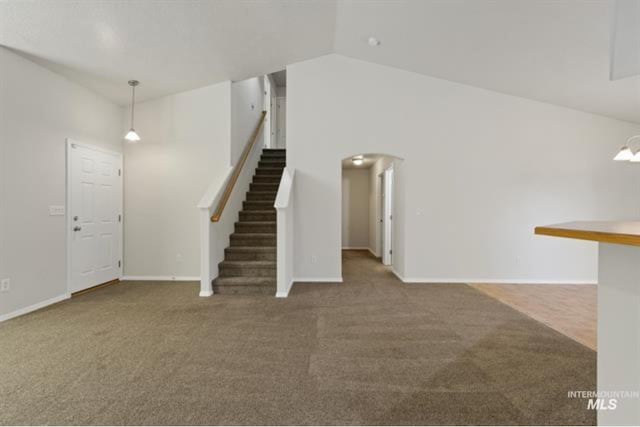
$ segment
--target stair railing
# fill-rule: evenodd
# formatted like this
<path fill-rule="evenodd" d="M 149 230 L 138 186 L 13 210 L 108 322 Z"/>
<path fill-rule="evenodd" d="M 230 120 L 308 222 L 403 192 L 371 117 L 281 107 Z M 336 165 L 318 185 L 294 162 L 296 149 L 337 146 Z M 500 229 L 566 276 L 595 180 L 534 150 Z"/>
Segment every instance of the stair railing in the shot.
<path fill-rule="evenodd" d="M 255 170 L 261 151 L 256 149 L 259 135 L 267 112 L 263 111 L 256 126 L 237 163 L 219 176 L 210 186 L 198 205 L 200 210 L 201 262 L 201 277 L 200 296 L 209 296 L 213 295 L 212 282 L 219 274 L 218 265 L 224 258 L 224 249 L 229 245 L 229 237 L 233 232 L 234 224 L 237 219 L 237 215 L 243 200 L 239 192 L 241 187 L 248 187 L 254 170 L 243 168 L 249 159 Z M 231 204 L 238 208 L 234 212 L 224 209 L 231 200 Z"/>
<path fill-rule="evenodd" d="M 295 169 L 285 167 L 279 186 L 274 206 L 277 211 L 277 288 L 276 297 L 284 298 L 287 297 L 293 283 L 293 265 L 294 261 L 293 244 L 294 198 L 294 187 Z"/>
<path fill-rule="evenodd" d="M 244 165 L 258 138 L 267 112 L 266 111 L 262 111 L 261 117 L 244 149 L 240 159 L 233 169 L 231 177 L 228 181 L 223 194 L 219 201 L 217 208 L 211 218 L 211 222 L 219 222 L 225 207 L 234 188 Z"/>

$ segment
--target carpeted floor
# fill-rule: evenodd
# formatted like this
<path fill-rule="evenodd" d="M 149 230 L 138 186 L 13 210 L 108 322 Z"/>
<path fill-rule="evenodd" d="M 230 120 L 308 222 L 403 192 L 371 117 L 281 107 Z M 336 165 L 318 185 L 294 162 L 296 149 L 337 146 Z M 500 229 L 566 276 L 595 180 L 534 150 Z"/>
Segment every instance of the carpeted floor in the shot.
<path fill-rule="evenodd" d="M 472 424 L 596 424 L 595 412 L 586 410 L 586 401 L 566 398 L 568 390 L 595 390 L 597 353 L 466 285 L 445 284 L 439 285 L 402 284 L 366 252 L 344 252 L 344 284 L 296 284 L 288 300 L 262 296 L 217 296 L 199 299 L 197 284 L 124 282 L 0 324 L 0 424 Z"/>

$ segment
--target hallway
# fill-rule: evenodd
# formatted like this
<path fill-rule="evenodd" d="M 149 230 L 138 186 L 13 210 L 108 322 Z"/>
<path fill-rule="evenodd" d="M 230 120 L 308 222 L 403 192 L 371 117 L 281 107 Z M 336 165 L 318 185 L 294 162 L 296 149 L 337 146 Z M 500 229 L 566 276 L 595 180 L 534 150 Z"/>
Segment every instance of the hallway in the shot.
<path fill-rule="evenodd" d="M 466 285 L 447 284 L 437 285 L 403 284 L 366 251 L 344 251 L 343 284 L 296 284 L 287 300 L 258 295 L 220 295 L 205 299 L 196 297 L 197 283 L 123 282 L 0 324 L 0 424 L 470 424 L 595 424 L 595 413 L 587 410 L 584 400 L 566 398 L 569 390 L 594 390 L 596 383 L 596 353 Z"/>

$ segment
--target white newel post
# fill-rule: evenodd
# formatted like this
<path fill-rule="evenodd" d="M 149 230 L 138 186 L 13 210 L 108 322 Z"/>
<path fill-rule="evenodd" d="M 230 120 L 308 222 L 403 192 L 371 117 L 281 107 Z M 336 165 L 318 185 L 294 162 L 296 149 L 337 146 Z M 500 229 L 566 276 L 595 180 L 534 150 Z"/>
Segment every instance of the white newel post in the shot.
<path fill-rule="evenodd" d="M 283 298 L 287 297 L 292 286 L 293 272 L 293 209 L 294 204 L 293 195 L 293 190 L 295 171 L 285 168 L 282 177 L 274 206 L 277 211 L 277 288 L 276 297 Z"/>
<path fill-rule="evenodd" d="M 210 218 L 210 210 L 207 206 L 206 208 L 200 208 L 200 214 L 201 230 L 200 234 L 201 240 L 201 280 L 199 297 L 208 297 L 213 295 L 212 284 L 212 269 L 214 266 L 212 265 L 211 246 L 211 234 L 213 225 Z"/>
<path fill-rule="evenodd" d="M 212 281 L 218 276 L 219 249 L 217 240 L 221 237 L 219 234 L 220 223 L 214 223 L 210 220 L 214 209 L 220 199 L 223 190 L 231 175 L 232 168 L 229 168 L 226 173 L 218 177 L 213 182 L 201 200 L 197 207 L 199 209 L 200 221 L 200 289 L 199 296 L 206 297 L 213 295 Z"/>

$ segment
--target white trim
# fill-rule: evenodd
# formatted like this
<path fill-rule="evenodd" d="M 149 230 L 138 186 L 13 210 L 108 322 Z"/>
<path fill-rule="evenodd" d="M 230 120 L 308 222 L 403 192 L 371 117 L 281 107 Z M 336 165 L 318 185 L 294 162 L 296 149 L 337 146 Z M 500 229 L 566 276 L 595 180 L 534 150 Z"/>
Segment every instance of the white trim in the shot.
<path fill-rule="evenodd" d="M 392 274 L 393 273 L 400 281 L 405 282 L 405 280 L 395 269 L 393 265 L 391 267 Z"/>
<path fill-rule="evenodd" d="M 370 252 L 374 257 L 379 258 L 381 258 L 369 247 L 342 247 L 342 250 L 365 250 Z"/>
<path fill-rule="evenodd" d="M 421 284 L 445 284 L 449 283 L 456 284 L 518 284 L 527 285 L 525 284 L 545 285 L 597 285 L 597 281 L 591 280 L 559 280 L 555 279 L 543 280 L 521 279 L 493 279 L 487 278 L 483 279 L 473 278 L 469 279 L 451 278 L 439 278 L 427 277 L 423 278 L 417 277 L 403 277 L 394 269 L 392 269 L 393 274 L 404 283 Z"/>
<path fill-rule="evenodd" d="M 71 243 L 72 239 L 71 193 L 71 150 L 72 146 L 77 146 L 103 153 L 114 155 L 118 157 L 120 164 L 119 168 L 121 172 L 120 179 L 120 203 L 119 210 L 121 217 L 119 224 L 120 242 L 120 261 L 121 261 L 117 278 L 121 280 L 124 269 L 124 232 L 123 228 L 125 219 L 124 214 L 124 162 L 123 153 L 116 151 L 79 142 L 67 137 L 65 146 L 66 152 L 65 177 L 65 211 L 66 239 L 65 244 L 66 248 L 66 288 L 68 293 L 71 294 L 72 280 L 72 247 Z"/>
<path fill-rule="evenodd" d="M 196 281 L 200 281 L 200 276 L 124 276 L 119 280 L 124 281 Z"/>
<path fill-rule="evenodd" d="M 275 297 L 278 298 L 287 298 L 294 283 L 294 282 L 292 279 L 289 284 L 286 291 L 277 291 Z"/>
<path fill-rule="evenodd" d="M 403 283 L 424 284 L 443 284 L 450 283 L 455 284 L 459 283 L 464 284 L 480 284 L 484 283 L 489 284 L 515 284 L 558 285 L 596 285 L 597 281 L 573 280 L 541 280 L 519 279 L 464 279 L 442 278 L 404 278 Z"/>
<path fill-rule="evenodd" d="M 70 298 L 72 296 L 67 293 L 60 295 L 38 303 L 28 306 L 0 316 L 0 322 L 1 322 L 35 311 Z"/>
<path fill-rule="evenodd" d="M 328 277 L 310 277 L 306 278 L 302 277 L 297 277 L 293 279 L 292 283 L 308 282 L 319 283 L 342 283 L 344 278 L 340 277 L 332 277 L 334 278 Z"/>
<path fill-rule="evenodd" d="M 472 284 L 479 284 L 534 285 L 597 285 L 599 282 L 592 280 L 541 280 L 519 279 L 461 279 L 422 277 L 410 277 L 402 278 L 396 271 L 392 270 L 393 274 L 404 283 L 409 283 L 419 285 L 421 284 L 428 285 L 453 283 Z"/>

